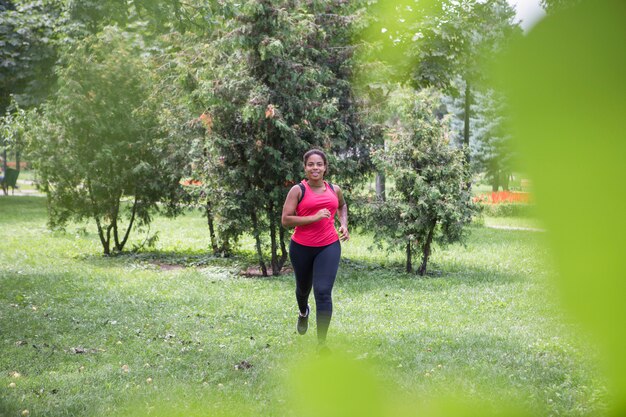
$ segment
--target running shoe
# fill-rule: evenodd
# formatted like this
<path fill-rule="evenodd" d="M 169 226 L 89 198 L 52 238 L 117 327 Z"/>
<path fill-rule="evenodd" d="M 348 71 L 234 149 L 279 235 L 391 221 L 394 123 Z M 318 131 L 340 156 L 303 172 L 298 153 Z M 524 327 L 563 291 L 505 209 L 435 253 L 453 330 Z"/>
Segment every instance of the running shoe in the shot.
<path fill-rule="evenodd" d="M 307 332 L 308 328 L 308 322 L 310 311 L 310 307 L 308 304 L 305 317 L 300 314 L 298 315 L 297 326 L 297 331 L 300 335 L 304 335 Z"/>

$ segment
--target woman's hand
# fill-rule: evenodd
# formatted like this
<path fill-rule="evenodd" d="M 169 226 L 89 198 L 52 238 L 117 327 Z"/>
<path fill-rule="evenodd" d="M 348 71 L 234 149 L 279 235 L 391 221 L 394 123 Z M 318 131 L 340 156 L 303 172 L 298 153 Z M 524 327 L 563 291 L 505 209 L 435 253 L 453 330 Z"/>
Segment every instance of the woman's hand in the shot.
<path fill-rule="evenodd" d="M 316 215 L 317 221 L 321 220 L 325 218 L 330 218 L 331 216 L 330 211 L 327 209 L 326 208 L 319 210 Z"/>
<path fill-rule="evenodd" d="M 347 226 L 343 226 L 342 224 L 339 229 L 339 235 L 340 241 L 345 241 L 349 240 L 349 234 Z"/>

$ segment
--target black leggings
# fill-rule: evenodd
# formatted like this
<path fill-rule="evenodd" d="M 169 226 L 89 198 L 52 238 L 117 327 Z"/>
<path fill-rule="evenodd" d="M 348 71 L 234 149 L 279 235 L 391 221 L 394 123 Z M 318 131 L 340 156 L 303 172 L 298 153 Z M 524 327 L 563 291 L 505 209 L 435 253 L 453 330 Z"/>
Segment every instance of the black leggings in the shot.
<path fill-rule="evenodd" d="M 341 253 L 341 246 L 339 241 L 326 246 L 318 247 L 311 247 L 298 244 L 291 240 L 289 252 L 296 279 L 296 298 L 300 312 L 305 315 L 311 289 L 313 288 L 317 311 L 316 318 L 318 340 L 324 343 L 332 315 L 332 291 L 338 269 Z"/>

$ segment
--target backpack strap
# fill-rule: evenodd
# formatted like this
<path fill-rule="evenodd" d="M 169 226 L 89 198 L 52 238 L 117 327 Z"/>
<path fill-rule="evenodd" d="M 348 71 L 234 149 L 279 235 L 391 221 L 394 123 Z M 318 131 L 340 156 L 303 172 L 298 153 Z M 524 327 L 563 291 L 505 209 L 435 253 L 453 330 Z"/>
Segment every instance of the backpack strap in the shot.
<path fill-rule="evenodd" d="M 301 190 L 301 195 L 298 201 L 299 204 L 302 200 L 304 196 L 306 189 L 306 188 L 302 182 L 298 183 L 298 184 Z"/>

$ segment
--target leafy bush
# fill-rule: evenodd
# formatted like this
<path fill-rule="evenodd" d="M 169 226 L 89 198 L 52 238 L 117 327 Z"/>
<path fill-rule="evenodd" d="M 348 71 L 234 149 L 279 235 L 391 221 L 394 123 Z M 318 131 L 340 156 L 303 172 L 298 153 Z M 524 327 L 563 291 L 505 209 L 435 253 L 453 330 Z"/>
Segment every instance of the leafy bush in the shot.
<path fill-rule="evenodd" d="M 384 150 L 379 151 L 376 156 L 379 164 L 395 182 L 395 189 L 387 200 L 374 203 L 371 207 L 371 218 L 376 240 L 380 243 L 384 241 L 392 247 L 405 247 L 407 272 L 412 272 L 412 258 L 416 248 L 421 254 L 421 264 L 417 272 L 421 275 L 425 274 L 433 240 L 445 244 L 462 240 L 464 236 L 464 226 L 469 223 L 475 210 L 469 189 L 470 174 L 464 151 L 449 144 L 446 134 L 446 121 L 437 119 L 435 111 L 438 107 L 438 97 L 429 91 L 398 96 L 401 121 L 391 133 Z"/>
<path fill-rule="evenodd" d="M 203 57 L 208 64 L 200 71 L 201 79 L 196 94 L 207 103 L 202 118 L 207 134 L 196 164 L 200 168 L 198 177 L 206 186 L 209 221 L 215 216 L 217 232 L 223 243 L 236 241 L 237 237 L 248 231 L 253 236 L 259 265 L 263 275 L 278 274 L 286 262 L 289 233 L 280 223 L 281 210 L 289 188 L 303 177 L 302 155 L 313 146 L 327 150 L 332 178 L 348 191 L 350 183 L 359 182 L 369 162 L 367 137 L 359 117 L 349 81 L 353 48 L 349 47 L 352 21 L 350 7 L 337 0 L 324 3 L 323 8 L 337 6 L 337 14 L 320 13 L 321 4 L 299 1 L 292 2 L 282 1 L 253 0 L 245 3 L 238 18 L 226 21 L 224 31 L 232 35 L 216 39 Z"/>
<path fill-rule="evenodd" d="M 95 220 L 104 253 L 109 255 L 112 250 L 122 251 L 134 225 L 141 226 L 150 223 L 153 212 L 162 210 L 158 203 L 170 203 L 162 206 L 166 213 L 173 214 L 179 210 L 176 204 L 180 195 L 179 180 L 185 160 L 185 147 L 163 129 L 157 116 L 159 112 L 158 94 L 153 94 L 148 59 L 142 52 L 141 38 L 110 27 L 97 36 L 93 36 L 67 51 L 62 57 L 62 65 L 59 71 L 59 89 L 55 96 L 44 105 L 40 113 L 34 111 L 30 113 L 31 124 L 28 131 L 30 155 L 40 177 L 41 186 L 48 196 L 49 222 L 51 226 L 63 227 L 69 220 L 81 221 L 90 218 Z"/>

